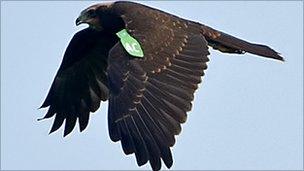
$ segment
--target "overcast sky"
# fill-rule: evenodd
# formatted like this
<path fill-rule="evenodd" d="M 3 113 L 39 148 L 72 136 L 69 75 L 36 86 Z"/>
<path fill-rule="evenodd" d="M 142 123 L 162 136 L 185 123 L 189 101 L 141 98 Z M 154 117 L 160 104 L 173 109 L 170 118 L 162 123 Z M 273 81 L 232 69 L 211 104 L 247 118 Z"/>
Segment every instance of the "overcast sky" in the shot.
<path fill-rule="evenodd" d="M 282 169 L 287 170 L 303 168 L 303 62 L 303 2 L 264 2 L 260 1 L 250 2 L 229 2 L 225 1 L 213 2 L 175 2 L 147 1 L 142 3 L 170 12 L 182 17 L 200 22 L 225 32 L 252 42 L 267 44 L 281 53 L 286 59 L 285 63 L 260 58 L 251 54 L 241 55 L 228 55 L 211 50 L 209 66 L 203 81 L 195 95 L 195 99 L 192 111 L 188 113 L 188 119 L 173 148 L 174 163 L 172 169 L 240 169 L 263 170 L 270 169 L 275 170 Z M 75 27 L 75 21 L 81 10 L 96 2 L 41 2 L 1 1 L 1 163 L 2 169 L 108 169 L 150 169 L 149 164 L 139 168 L 133 155 L 125 156 L 119 143 L 112 143 L 109 137 L 107 127 L 107 103 L 103 103 L 98 111 L 92 115 L 89 125 L 83 133 L 79 133 L 78 127 L 66 138 L 62 137 L 62 129 L 51 135 L 47 135 L 53 120 L 37 122 L 37 118 L 44 116 L 46 110 L 37 110 L 45 98 L 62 59 L 63 54 L 73 34 L 87 26 Z"/>

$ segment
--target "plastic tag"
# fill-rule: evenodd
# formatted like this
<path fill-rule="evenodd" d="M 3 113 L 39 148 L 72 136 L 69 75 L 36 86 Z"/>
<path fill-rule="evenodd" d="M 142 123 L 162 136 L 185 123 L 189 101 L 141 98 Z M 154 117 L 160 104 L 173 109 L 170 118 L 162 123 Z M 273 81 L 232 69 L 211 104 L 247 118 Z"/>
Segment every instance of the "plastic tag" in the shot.
<path fill-rule="evenodd" d="M 142 49 L 138 41 L 129 34 L 126 29 L 124 29 L 120 31 L 115 34 L 120 38 L 120 42 L 121 42 L 124 48 L 131 56 L 140 57 L 144 57 L 144 54 Z"/>

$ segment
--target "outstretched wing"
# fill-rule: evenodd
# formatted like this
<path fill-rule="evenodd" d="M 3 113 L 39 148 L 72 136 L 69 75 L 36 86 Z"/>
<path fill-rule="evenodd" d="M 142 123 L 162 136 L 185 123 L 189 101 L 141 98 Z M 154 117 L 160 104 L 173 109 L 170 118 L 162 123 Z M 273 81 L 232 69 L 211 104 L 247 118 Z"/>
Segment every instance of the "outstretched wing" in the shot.
<path fill-rule="evenodd" d="M 161 169 L 161 158 L 169 169 L 173 162 L 170 147 L 174 145 L 175 141 L 174 135 L 180 134 L 181 128 L 180 124 L 185 122 L 187 117 L 186 112 L 190 110 L 195 91 L 207 66 L 206 66 L 208 51 L 207 42 L 201 34 L 198 28 L 187 21 L 179 19 L 149 8 L 133 8 L 131 5 L 128 9 L 129 13 L 122 13 L 129 32 L 134 37 L 140 42 L 144 52 L 144 58 L 136 58 L 129 56 L 119 43 L 112 49 L 109 55 L 109 63 L 108 72 L 110 95 L 108 117 L 110 138 L 114 141 L 120 140 L 125 154 L 135 153 L 138 165 L 143 165 L 149 161 L 154 171 Z"/>
<path fill-rule="evenodd" d="M 99 108 L 101 100 L 107 100 L 108 98 L 107 78 L 106 73 L 108 50 L 117 42 L 117 38 L 114 36 L 105 32 L 98 31 L 88 28 L 75 34 L 67 48 L 61 65 L 56 75 L 49 92 L 42 106 L 42 108 L 50 106 L 46 114 L 43 119 L 55 116 L 54 122 L 50 132 L 51 133 L 59 129 L 65 120 L 64 136 L 70 133 L 74 127 L 78 118 L 80 128 L 80 132 L 84 130 L 88 124 L 90 112 L 94 112 Z"/>

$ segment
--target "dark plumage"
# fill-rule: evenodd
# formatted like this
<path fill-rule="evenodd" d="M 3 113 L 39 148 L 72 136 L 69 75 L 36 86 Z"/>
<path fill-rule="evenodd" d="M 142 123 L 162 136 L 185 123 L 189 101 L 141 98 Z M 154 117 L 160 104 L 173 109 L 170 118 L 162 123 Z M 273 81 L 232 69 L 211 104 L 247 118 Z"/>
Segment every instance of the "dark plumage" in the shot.
<path fill-rule="evenodd" d="M 41 107 L 50 107 L 43 119 L 55 117 L 50 133 L 59 129 L 65 120 L 64 136 L 68 135 L 73 129 L 78 120 L 81 132 L 88 126 L 90 112 L 95 112 L 99 107 L 101 101 L 109 100 L 108 123 L 111 141 L 121 141 L 122 147 L 125 154 L 135 153 L 136 159 L 139 167 L 149 161 L 153 170 L 159 170 L 161 166 L 161 158 L 169 169 L 172 165 L 173 161 L 170 149 L 175 143 L 175 136 L 181 132 L 181 124 L 187 120 L 187 112 L 191 110 L 194 93 L 200 83 L 208 62 L 208 45 L 221 52 L 241 54 L 247 52 L 264 57 L 283 61 L 282 57 L 276 52 L 267 46 L 249 43 L 199 23 L 194 22 L 139 4 L 131 2 L 114 2 L 116 3 L 94 5 L 84 10 L 76 21 L 77 25 L 87 23 L 90 27 L 76 33 L 66 50 L 63 60 L 46 99 Z M 139 41 L 144 52 L 144 58 L 135 58 L 129 55 L 123 47 L 115 33 L 125 28 L 127 32 Z"/>

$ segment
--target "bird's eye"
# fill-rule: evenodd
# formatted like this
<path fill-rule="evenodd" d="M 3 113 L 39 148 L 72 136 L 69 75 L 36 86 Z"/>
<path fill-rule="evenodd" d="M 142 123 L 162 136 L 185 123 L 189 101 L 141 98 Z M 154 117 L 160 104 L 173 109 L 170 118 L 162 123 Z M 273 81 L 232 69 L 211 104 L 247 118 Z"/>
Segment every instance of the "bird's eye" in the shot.
<path fill-rule="evenodd" d="M 96 13 L 95 10 L 89 10 L 87 13 L 87 15 L 91 18 L 92 18 L 96 17 Z"/>

